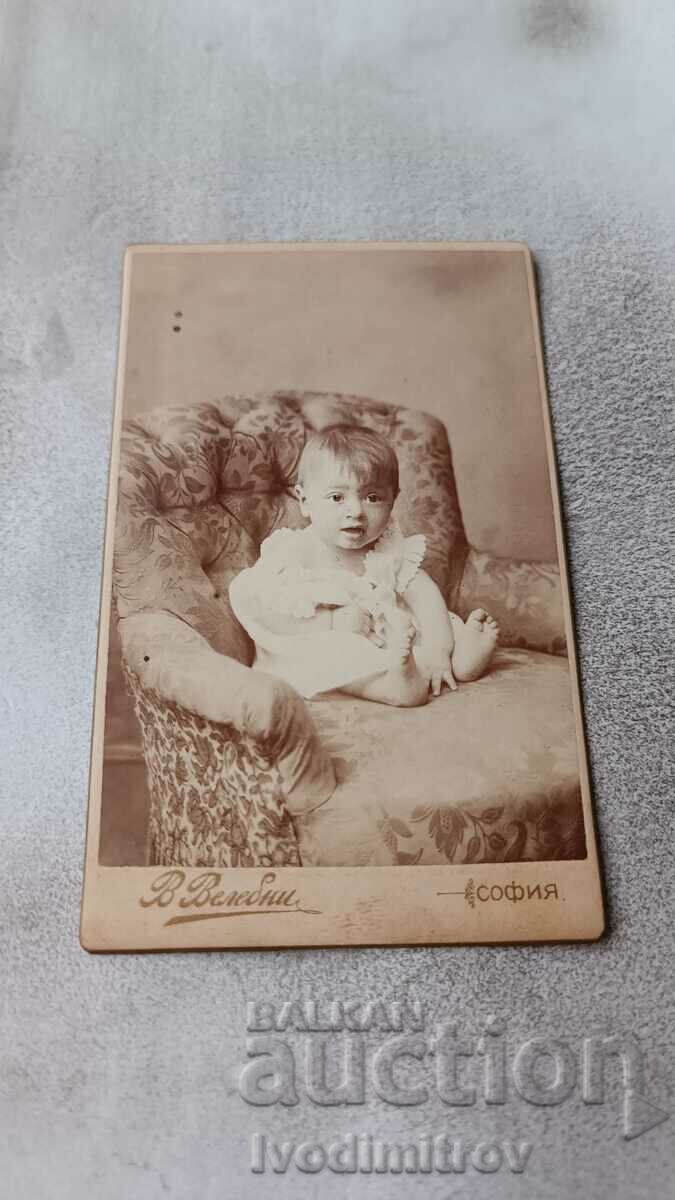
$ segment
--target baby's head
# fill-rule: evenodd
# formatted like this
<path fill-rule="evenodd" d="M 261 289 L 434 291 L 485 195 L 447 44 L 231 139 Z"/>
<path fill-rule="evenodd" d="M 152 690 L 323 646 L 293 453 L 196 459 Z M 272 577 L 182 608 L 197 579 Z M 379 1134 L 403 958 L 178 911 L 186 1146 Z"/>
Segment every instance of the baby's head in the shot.
<path fill-rule="evenodd" d="M 344 549 L 361 549 L 376 541 L 387 525 L 399 488 L 399 468 L 395 452 L 380 434 L 360 426 L 335 425 L 311 435 L 306 444 L 300 459 L 296 491 L 303 515 L 308 516 L 320 537 L 327 545 Z"/>

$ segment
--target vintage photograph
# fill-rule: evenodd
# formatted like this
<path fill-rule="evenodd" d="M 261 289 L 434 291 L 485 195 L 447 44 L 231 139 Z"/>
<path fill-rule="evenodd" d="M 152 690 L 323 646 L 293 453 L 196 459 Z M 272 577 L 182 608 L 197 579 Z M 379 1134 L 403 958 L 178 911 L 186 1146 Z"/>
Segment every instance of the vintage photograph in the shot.
<path fill-rule="evenodd" d="M 99 680 L 100 762 L 92 780 L 99 867 L 235 870 L 415 868 L 584 861 L 591 831 L 587 774 L 551 436 L 543 384 L 530 255 L 524 245 L 357 245 L 140 247 L 128 251 L 112 473 Z"/>
<path fill-rule="evenodd" d="M 140 254 L 134 258 L 116 517 L 100 854 L 109 865 L 254 866 L 418 865 L 579 858 L 586 854 L 579 763 L 546 448 L 522 253 L 471 251 L 316 252 L 220 255 Z"/>

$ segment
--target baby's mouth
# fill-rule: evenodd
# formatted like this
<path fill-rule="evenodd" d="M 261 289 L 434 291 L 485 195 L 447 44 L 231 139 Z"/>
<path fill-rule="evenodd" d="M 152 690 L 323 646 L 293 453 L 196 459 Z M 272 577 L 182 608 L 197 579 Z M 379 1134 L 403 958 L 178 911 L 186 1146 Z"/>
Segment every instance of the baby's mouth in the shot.
<path fill-rule="evenodd" d="M 343 527 L 342 530 L 343 533 L 352 535 L 363 534 L 365 531 L 365 527 L 360 525 L 359 526 Z"/>

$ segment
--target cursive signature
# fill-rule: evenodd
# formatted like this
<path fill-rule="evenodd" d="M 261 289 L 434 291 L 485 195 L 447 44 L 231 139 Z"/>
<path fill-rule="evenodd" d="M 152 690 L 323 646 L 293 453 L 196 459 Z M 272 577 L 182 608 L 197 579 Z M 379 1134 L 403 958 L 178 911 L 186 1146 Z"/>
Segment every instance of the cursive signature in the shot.
<path fill-rule="evenodd" d="M 189 878 L 184 870 L 170 869 L 155 877 L 149 886 L 151 895 L 139 897 L 139 904 L 146 909 L 153 906 L 165 908 L 174 903 L 181 909 L 208 910 L 174 915 L 165 922 L 167 926 L 227 917 L 298 912 L 310 915 L 320 915 L 320 911 L 304 906 L 295 889 L 286 890 L 274 887 L 277 878 L 275 872 L 265 872 L 255 888 L 228 891 L 222 886 L 226 872 L 211 871 Z"/>

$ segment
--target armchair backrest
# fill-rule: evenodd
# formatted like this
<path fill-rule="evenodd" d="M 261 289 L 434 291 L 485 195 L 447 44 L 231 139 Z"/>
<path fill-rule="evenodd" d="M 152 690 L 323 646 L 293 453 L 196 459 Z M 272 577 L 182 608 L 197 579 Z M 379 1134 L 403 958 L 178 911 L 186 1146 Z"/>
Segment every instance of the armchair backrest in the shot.
<path fill-rule="evenodd" d="M 240 570 L 256 561 L 261 541 L 275 528 L 305 526 L 293 489 L 299 459 L 308 433 L 333 424 L 360 424 L 380 431 L 395 449 L 399 460 L 401 489 L 395 511 L 404 533 L 423 532 L 428 540 L 425 566 L 451 605 L 467 550 L 446 431 L 441 421 L 427 414 L 351 395 L 281 391 L 252 397 L 230 397 L 211 403 L 155 409 L 123 424 L 115 545 L 114 593 L 120 619 L 140 611 L 169 611 L 192 626 L 216 649 L 249 664 L 252 660 L 252 644 L 229 608 L 228 585 Z"/>

